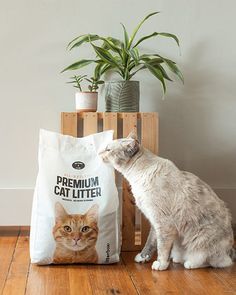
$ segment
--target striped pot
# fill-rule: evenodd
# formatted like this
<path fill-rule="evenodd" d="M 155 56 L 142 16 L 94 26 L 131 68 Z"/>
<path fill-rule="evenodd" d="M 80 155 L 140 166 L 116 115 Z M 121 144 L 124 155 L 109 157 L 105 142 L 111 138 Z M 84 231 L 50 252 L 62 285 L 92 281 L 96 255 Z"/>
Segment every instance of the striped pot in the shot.
<path fill-rule="evenodd" d="M 105 89 L 106 112 L 139 112 L 139 102 L 140 96 L 139 81 L 109 81 L 111 82 L 106 82 Z"/>

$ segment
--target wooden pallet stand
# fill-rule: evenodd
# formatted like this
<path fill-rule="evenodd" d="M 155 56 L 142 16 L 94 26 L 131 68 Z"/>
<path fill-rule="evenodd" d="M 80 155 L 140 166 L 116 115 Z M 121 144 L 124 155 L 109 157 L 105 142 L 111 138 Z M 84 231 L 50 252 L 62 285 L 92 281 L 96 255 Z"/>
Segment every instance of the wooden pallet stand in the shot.
<path fill-rule="evenodd" d="M 120 138 L 125 137 L 129 134 L 131 130 L 136 129 L 138 135 L 143 146 L 156 154 L 158 153 L 158 113 L 117 113 L 85 112 L 81 113 L 71 112 L 63 112 L 61 115 L 61 130 L 62 134 L 69 135 L 76 137 L 80 137 L 107 130 L 114 129 L 114 138 Z M 134 200 L 128 183 L 124 178 L 122 181 L 122 198 L 123 202 L 122 207 L 122 251 L 133 251 L 140 250 L 145 243 L 149 230 L 149 223 L 144 216 L 137 211 Z M 137 223 L 138 216 L 140 221 Z"/>

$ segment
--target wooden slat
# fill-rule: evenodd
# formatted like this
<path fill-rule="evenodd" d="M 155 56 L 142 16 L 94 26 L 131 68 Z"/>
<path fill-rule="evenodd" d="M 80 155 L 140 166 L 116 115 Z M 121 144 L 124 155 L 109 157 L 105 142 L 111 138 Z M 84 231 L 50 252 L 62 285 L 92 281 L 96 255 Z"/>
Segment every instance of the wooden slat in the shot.
<path fill-rule="evenodd" d="M 14 253 L 13 258 L 8 274 L 3 291 L 2 295 L 21 295 L 25 294 L 25 290 L 28 273 L 29 265 L 30 261 L 29 256 L 29 239 L 25 232 L 24 228 L 20 234 L 19 238 L 18 238 Z"/>
<path fill-rule="evenodd" d="M 106 130 L 114 130 L 114 133 L 113 138 L 116 139 L 117 137 L 117 130 L 118 124 L 117 126 L 118 122 L 117 121 L 118 117 L 117 113 L 112 113 L 112 112 L 110 113 L 104 113 L 103 120 L 103 128 L 104 132 Z"/>
<path fill-rule="evenodd" d="M 3 230 L 0 234 L 1 234 L 0 239 L 0 293 L 1 295 L 5 284 L 5 283 L 9 270 L 12 261 L 12 257 L 14 253 L 19 233 L 19 227 L 18 230 L 14 228 L 14 231 L 8 232 Z"/>
<path fill-rule="evenodd" d="M 141 247 L 136 245 L 135 244 L 135 202 L 133 196 L 131 192 L 129 183 L 124 179 L 123 180 L 123 199 L 122 210 L 123 214 L 122 227 L 122 250 L 125 251 L 132 251 Z M 124 113 L 123 116 L 123 137 L 126 137 L 132 130 L 136 130 L 137 132 L 137 113 Z"/>
<path fill-rule="evenodd" d="M 70 135 L 76 137 L 77 137 L 77 113 L 68 113 L 64 112 L 62 113 L 61 114 L 61 133 L 65 135 Z"/>
<path fill-rule="evenodd" d="M 157 155 L 158 151 L 158 136 L 159 138 L 158 129 L 158 118 L 156 113 L 141 113 L 141 142 L 142 146 L 148 149 Z M 145 244 L 150 228 L 150 223 L 142 213 L 141 222 L 141 240 L 142 248 Z"/>
<path fill-rule="evenodd" d="M 97 129 L 98 121 L 97 113 L 95 112 L 92 112 L 88 113 L 84 113 L 84 124 L 83 128 L 84 136 L 91 135 L 89 134 L 97 133 Z"/>
<path fill-rule="evenodd" d="M 155 154 L 158 154 L 158 137 L 159 139 L 158 132 L 158 118 L 157 113 L 141 113 L 141 142 L 143 146 L 151 151 Z"/>

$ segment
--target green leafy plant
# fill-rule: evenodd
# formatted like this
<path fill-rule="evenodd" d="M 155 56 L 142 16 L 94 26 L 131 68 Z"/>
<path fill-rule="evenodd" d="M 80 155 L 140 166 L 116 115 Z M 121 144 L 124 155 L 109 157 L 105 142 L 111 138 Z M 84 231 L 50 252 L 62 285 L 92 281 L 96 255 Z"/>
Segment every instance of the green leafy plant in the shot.
<path fill-rule="evenodd" d="M 105 83 L 103 82 L 105 81 L 96 79 L 96 77 L 87 78 L 86 79 L 87 75 L 75 75 L 69 78 L 72 80 L 66 83 L 68 83 L 75 84 L 72 86 L 78 89 L 82 92 L 82 87 L 81 83 L 85 80 L 88 82 L 89 82 L 88 88 L 90 92 L 96 92 L 99 87 L 99 85 Z"/>
<path fill-rule="evenodd" d="M 164 37 L 173 39 L 179 47 L 179 41 L 176 35 L 164 32 L 154 32 L 148 35 L 146 35 L 138 39 L 136 37 L 139 30 L 145 21 L 160 12 L 153 12 L 146 16 L 136 27 L 130 36 L 129 35 L 124 25 L 122 24 L 124 38 L 121 40 L 111 37 L 106 38 L 95 34 L 88 34 L 79 36 L 71 41 L 68 45 L 68 49 L 72 50 L 72 49 L 80 47 L 83 43 L 90 43 L 96 54 L 96 59 L 83 59 L 76 62 L 64 69 L 63 72 L 69 70 L 76 70 L 84 67 L 92 63 L 96 64 L 95 73 L 100 77 L 109 70 L 116 72 L 121 76 L 123 80 L 130 80 L 138 72 L 146 69 L 160 81 L 163 88 L 164 94 L 166 91 L 166 80 L 172 81 L 165 69 L 167 69 L 179 78 L 183 83 L 184 79 L 182 74 L 175 62 L 157 53 L 149 54 L 142 54 L 138 46 L 143 42 L 151 38 L 158 37 Z M 96 42 L 101 41 L 100 47 Z"/>
<path fill-rule="evenodd" d="M 85 78 L 85 80 L 86 80 L 91 84 L 89 85 L 88 86 L 89 91 L 93 92 L 97 90 L 99 87 L 99 85 L 104 83 L 104 81 L 102 80 L 96 80 L 96 78 L 94 77 L 90 77 L 92 78 Z"/>
<path fill-rule="evenodd" d="M 81 84 L 84 79 L 86 76 L 87 75 L 80 76 L 82 75 L 75 75 L 69 78 L 72 80 L 66 83 L 70 83 L 75 84 L 72 86 L 78 89 L 82 92 L 82 88 Z"/>

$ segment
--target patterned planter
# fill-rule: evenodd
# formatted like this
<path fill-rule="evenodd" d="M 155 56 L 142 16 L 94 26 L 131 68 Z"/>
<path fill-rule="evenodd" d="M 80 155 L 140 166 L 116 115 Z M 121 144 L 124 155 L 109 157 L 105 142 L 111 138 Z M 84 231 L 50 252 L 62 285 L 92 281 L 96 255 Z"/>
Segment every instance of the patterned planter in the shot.
<path fill-rule="evenodd" d="M 139 102 L 140 96 L 139 81 L 109 81 L 111 82 L 106 82 L 105 92 L 106 112 L 139 112 Z"/>

